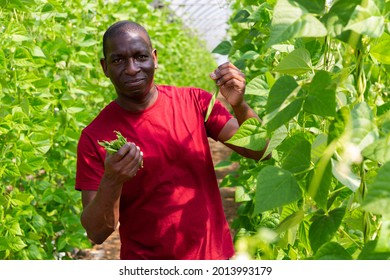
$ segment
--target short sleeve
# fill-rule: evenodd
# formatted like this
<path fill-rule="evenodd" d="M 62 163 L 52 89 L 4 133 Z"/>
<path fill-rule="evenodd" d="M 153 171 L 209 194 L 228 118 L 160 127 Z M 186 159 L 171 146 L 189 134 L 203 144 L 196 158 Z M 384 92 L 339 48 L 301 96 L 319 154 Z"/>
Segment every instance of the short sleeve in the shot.
<path fill-rule="evenodd" d="M 75 187 L 76 190 L 97 190 L 99 186 L 102 177 L 104 173 L 104 161 L 96 146 L 97 144 L 93 143 L 92 139 L 89 138 L 87 134 L 83 131 L 81 135 L 80 139 L 78 143 L 77 154 L 76 186 Z"/>
<path fill-rule="evenodd" d="M 218 136 L 221 131 L 228 121 L 233 118 L 232 114 L 228 110 L 217 98 L 213 107 L 213 108 L 209 117 L 205 124 L 207 135 L 217 142 Z M 212 94 L 208 92 L 201 90 L 199 94 L 199 103 L 200 109 L 205 120 L 207 114 L 208 106 L 212 98 Z"/>

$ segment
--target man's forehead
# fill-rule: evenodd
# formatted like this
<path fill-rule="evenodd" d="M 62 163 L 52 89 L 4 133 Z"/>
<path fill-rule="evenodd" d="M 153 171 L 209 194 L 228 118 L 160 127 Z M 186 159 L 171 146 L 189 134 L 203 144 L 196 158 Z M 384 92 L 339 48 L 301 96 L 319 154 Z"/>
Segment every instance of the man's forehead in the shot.
<path fill-rule="evenodd" d="M 107 51 L 106 55 L 109 57 L 114 57 L 123 55 L 127 53 L 142 52 L 151 52 L 151 47 L 147 39 L 139 34 L 124 33 L 126 34 L 118 34 L 110 38 L 107 43 Z"/>
<path fill-rule="evenodd" d="M 117 40 L 126 40 L 126 41 L 130 40 L 141 41 L 147 45 L 150 46 L 150 41 L 147 34 L 144 32 L 136 30 L 121 30 L 109 38 L 108 41 Z"/>

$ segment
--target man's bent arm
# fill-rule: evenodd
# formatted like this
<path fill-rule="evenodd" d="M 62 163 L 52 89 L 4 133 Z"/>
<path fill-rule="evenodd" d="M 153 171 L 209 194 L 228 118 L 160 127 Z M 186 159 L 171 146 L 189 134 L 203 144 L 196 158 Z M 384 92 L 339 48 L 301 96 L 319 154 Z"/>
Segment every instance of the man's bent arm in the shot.
<path fill-rule="evenodd" d="M 120 200 L 123 184 L 133 178 L 142 165 L 143 159 L 143 155 L 139 148 L 133 143 L 127 143 L 114 154 L 106 156 L 105 163 L 105 171 L 97 191 L 82 191 L 82 198 L 84 210 L 81 216 L 81 223 L 86 230 L 89 238 L 95 243 L 100 244 L 106 240 L 117 227 L 119 220 L 119 212 Z"/>

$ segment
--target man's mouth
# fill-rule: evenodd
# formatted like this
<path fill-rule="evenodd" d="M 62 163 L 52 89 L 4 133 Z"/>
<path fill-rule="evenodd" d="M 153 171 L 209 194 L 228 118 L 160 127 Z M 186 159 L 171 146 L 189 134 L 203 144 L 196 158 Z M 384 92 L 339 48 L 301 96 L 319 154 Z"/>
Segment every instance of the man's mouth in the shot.
<path fill-rule="evenodd" d="M 139 85 L 143 83 L 144 79 L 140 78 L 141 79 L 134 79 L 125 81 L 125 83 L 126 85 L 135 86 Z"/>

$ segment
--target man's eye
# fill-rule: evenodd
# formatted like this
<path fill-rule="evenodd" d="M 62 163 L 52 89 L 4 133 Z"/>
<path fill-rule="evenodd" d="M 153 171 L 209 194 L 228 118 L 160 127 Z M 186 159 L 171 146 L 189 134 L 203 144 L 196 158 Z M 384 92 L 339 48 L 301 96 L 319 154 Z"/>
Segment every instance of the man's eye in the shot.
<path fill-rule="evenodd" d="M 138 60 L 142 60 L 140 61 L 147 60 L 148 56 L 144 55 L 139 55 L 135 58 Z"/>
<path fill-rule="evenodd" d="M 112 62 L 112 63 L 116 64 L 121 62 L 124 60 L 121 58 L 115 58 L 117 59 L 113 59 Z"/>

